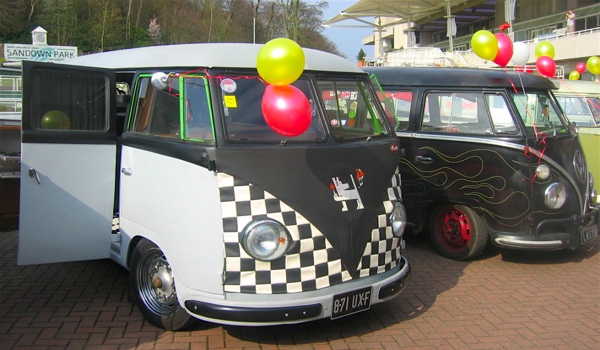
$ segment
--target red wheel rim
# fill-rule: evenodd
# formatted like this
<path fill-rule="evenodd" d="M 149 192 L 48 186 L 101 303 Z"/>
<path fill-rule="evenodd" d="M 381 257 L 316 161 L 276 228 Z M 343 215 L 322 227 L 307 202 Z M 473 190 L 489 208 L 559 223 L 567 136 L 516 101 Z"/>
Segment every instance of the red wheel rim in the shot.
<path fill-rule="evenodd" d="M 446 250 L 456 252 L 462 251 L 468 247 L 472 237 L 472 226 L 470 221 L 466 214 L 459 210 L 454 209 L 450 209 L 443 212 L 438 219 L 437 227 L 438 226 L 437 234 L 439 238 L 439 241 Z"/>

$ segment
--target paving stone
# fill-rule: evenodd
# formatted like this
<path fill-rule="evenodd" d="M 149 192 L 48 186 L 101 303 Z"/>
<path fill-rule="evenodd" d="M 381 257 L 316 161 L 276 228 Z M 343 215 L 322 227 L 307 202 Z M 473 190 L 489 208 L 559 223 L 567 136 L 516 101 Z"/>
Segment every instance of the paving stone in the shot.
<path fill-rule="evenodd" d="M 269 350 L 426 349 L 597 349 L 600 342 L 600 238 L 579 251 L 530 252 L 501 250 L 489 247 L 480 258 L 465 263 L 439 257 L 425 237 L 410 237 L 405 253 L 413 268 L 412 278 L 406 290 L 394 300 L 373 306 L 371 310 L 334 321 L 324 320 L 291 326 L 257 327 L 232 327 L 200 322 L 191 329 L 181 332 L 170 332 L 159 329 L 147 323 L 137 309 L 127 298 L 127 271 L 109 260 L 22 266 L 16 266 L 17 231 L 0 232 L 0 279 L 4 282 L 0 292 L 0 343 L 3 349 L 217 349 Z"/>

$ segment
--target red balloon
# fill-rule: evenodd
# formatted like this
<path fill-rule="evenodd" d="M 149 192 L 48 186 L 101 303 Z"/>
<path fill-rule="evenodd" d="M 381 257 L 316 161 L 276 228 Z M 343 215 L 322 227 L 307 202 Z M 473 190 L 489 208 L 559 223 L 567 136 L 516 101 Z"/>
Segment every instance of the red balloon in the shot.
<path fill-rule="evenodd" d="M 303 133 L 309 127 L 312 117 L 312 109 L 309 101 L 302 91 L 291 85 L 284 85 L 280 86 L 268 84 L 262 98 L 262 110 L 265 121 L 275 132 L 285 136 L 297 136 Z"/>
<path fill-rule="evenodd" d="M 551 58 L 547 56 L 540 56 L 536 61 L 536 67 L 539 73 L 544 76 L 548 77 L 552 77 L 555 75 L 556 69 L 556 65 L 555 61 Z"/>
<path fill-rule="evenodd" d="M 506 34 L 502 33 L 496 33 L 493 35 L 497 38 L 498 44 L 498 52 L 496 56 L 493 61 L 495 63 L 502 67 L 506 67 L 513 55 L 513 44 L 510 38 Z"/>
<path fill-rule="evenodd" d="M 581 74 L 585 72 L 587 68 L 585 63 L 583 62 L 581 62 L 577 64 L 575 68 L 575 71 L 579 72 Z"/>

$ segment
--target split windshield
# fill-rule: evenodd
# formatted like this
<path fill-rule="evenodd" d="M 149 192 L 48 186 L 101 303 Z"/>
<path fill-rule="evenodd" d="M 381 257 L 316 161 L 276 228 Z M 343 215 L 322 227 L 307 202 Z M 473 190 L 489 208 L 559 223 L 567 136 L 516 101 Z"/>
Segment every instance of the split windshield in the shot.
<path fill-rule="evenodd" d="M 318 80 L 316 88 L 308 78 L 301 77 L 292 84 L 301 94 L 287 100 L 277 100 L 279 111 L 269 116 L 277 118 L 276 122 L 293 123 L 293 117 L 297 111 L 294 106 L 301 102 L 307 106 L 302 112 L 301 117 L 309 127 L 292 137 L 274 130 L 272 119 L 267 118 L 264 103 L 267 84 L 255 75 L 234 75 L 230 73 L 209 78 L 201 74 L 172 74 L 163 77 L 164 85 L 158 86 L 152 82 L 152 75 L 143 75 L 139 77 L 134 94 L 135 118 L 130 127 L 131 131 L 168 138 L 202 142 L 215 140 L 215 116 L 221 114 L 226 138 L 232 142 L 278 143 L 283 142 L 325 142 L 331 133 L 338 141 L 365 140 L 382 135 L 389 135 L 390 130 L 382 114 L 375 106 L 373 95 L 367 81 L 324 79 Z M 220 106 L 211 105 L 211 101 L 221 100 Z M 210 84 L 217 85 L 217 90 L 210 89 Z M 219 96 L 210 96 L 217 91 Z M 215 113 L 216 109 L 221 109 L 221 113 Z M 288 103 L 282 106 L 278 103 Z"/>

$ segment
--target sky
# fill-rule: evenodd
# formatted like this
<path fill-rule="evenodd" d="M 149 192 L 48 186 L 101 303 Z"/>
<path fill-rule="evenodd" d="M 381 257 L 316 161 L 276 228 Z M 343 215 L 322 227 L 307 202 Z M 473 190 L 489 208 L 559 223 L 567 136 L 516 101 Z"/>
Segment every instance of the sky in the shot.
<path fill-rule="evenodd" d="M 329 40 L 336 44 L 338 50 L 346 56 L 346 58 L 352 61 L 356 61 L 356 56 L 362 47 L 369 58 L 374 56 L 374 45 L 361 45 L 362 38 L 373 33 L 373 28 L 365 28 L 331 26 L 333 27 L 323 28 L 322 32 Z M 358 2 L 360 0 L 326 0 L 330 6 L 324 11 L 323 18 L 324 22 L 334 17 L 347 8 Z M 358 22 L 350 20 L 346 20 L 338 23 L 344 26 L 360 24 Z M 311 4 L 319 3 L 319 0 L 307 0 L 306 3 Z"/>

